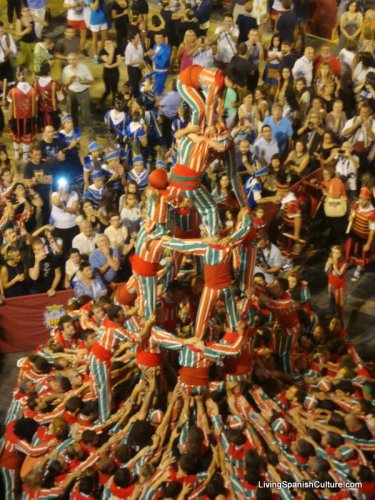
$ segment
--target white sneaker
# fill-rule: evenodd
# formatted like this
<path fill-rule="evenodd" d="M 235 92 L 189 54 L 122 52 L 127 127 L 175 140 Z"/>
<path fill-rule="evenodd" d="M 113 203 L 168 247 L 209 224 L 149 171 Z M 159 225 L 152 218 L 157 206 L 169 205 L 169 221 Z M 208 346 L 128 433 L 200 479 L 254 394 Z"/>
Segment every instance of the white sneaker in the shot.
<path fill-rule="evenodd" d="M 29 153 L 23 153 L 22 159 L 24 160 L 22 161 L 28 161 L 29 159 Z"/>
<path fill-rule="evenodd" d="M 352 282 L 356 282 L 360 279 L 362 272 L 362 271 L 361 267 L 357 266 L 355 270 L 351 279 Z"/>

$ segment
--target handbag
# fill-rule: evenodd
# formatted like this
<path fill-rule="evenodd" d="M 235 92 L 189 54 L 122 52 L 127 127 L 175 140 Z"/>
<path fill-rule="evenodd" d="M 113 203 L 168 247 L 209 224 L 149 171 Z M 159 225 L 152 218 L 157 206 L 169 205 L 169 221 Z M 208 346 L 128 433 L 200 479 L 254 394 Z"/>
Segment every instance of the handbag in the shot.
<path fill-rule="evenodd" d="M 347 211 L 347 201 L 345 197 L 341 196 L 340 198 L 336 198 L 326 197 L 324 203 L 324 211 L 326 216 L 330 218 L 333 217 L 342 217 L 346 215 Z M 331 189 L 332 187 L 332 183 L 327 193 L 332 193 Z"/>

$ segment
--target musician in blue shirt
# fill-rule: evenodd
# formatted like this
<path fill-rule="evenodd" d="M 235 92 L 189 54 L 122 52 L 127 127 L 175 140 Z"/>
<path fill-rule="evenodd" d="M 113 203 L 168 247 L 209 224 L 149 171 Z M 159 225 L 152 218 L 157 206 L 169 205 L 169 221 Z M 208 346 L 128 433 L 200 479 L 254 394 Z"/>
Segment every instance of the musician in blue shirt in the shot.
<path fill-rule="evenodd" d="M 171 50 L 169 46 L 165 42 L 165 36 L 161 33 L 157 33 L 159 34 L 155 34 L 155 44 L 152 49 L 146 53 L 151 57 L 153 64 L 153 71 L 155 75 L 156 95 L 160 95 L 163 93 L 166 80 L 167 80 L 168 72 L 170 66 Z"/>

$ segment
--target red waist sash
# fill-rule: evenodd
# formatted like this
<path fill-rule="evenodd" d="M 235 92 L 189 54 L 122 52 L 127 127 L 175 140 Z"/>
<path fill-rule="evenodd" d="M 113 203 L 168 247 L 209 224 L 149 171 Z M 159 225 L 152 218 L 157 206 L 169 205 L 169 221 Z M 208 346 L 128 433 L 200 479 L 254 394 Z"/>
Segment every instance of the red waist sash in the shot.
<path fill-rule="evenodd" d="M 162 360 L 162 354 L 160 353 L 153 353 L 139 349 L 136 354 L 136 363 L 147 367 L 154 368 L 161 366 Z"/>
<path fill-rule="evenodd" d="M 97 360 L 104 362 L 109 362 L 112 356 L 112 352 L 108 350 L 101 346 L 98 341 L 95 341 L 92 347 L 91 351 Z"/>
<path fill-rule="evenodd" d="M 235 357 L 225 357 L 223 361 L 224 367 L 224 371 L 226 375 L 242 375 L 250 373 L 252 370 L 252 360 L 251 355 L 248 349 L 245 349 L 239 356 Z"/>
<path fill-rule="evenodd" d="M 218 289 L 222 289 L 227 288 L 231 285 L 230 262 L 214 265 L 204 264 L 204 278 L 205 286 L 209 288 Z"/>
<path fill-rule="evenodd" d="M 182 164 L 176 163 L 171 173 L 170 182 L 170 186 L 184 190 L 194 190 L 200 187 L 202 180 L 203 175 Z"/>
<path fill-rule="evenodd" d="M 181 382 L 187 385 L 194 386 L 204 386 L 208 384 L 209 374 L 209 368 L 202 368 L 180 367 L 179 374 Z"/>
<path fill-rule="evenodd" d="M 148 277 L 156 276 L 158 270 L 159 262 L 153 263 L 146 261 L 140 257 L 136 254 L 134 254 L 132 261 L 132 268 L 133 272 L 134 272 L 141 276 Z"/>

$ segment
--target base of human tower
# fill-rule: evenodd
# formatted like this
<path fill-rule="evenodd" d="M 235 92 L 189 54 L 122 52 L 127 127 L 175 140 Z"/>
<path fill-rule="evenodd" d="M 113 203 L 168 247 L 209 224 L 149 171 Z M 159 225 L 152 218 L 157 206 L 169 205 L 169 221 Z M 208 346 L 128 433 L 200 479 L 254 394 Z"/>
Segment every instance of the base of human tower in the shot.
<path fill-rule="evenodd" d="M 156 356 L 130 341 L 122 341 L 106 365 L 110 374 L 111 403 L 109 417 L 100 419 L 100 397 L 93 392 L 90 368 L 90 342 L 87 337 L 73 349 L 57 347 L 49 341 L 20 363 L 20 380 L 9 412 L 0 463 L 6 499 L 17 498 L 11 493 L 12 483 L 16 489 L 20 478 L 25 498 L 59 498 L 66 493 L 72 498 L 121 498 L 138 499 L 177 498 L 293 498 L 294 493 L 308 492 L 308 498 L 335 498 L 343 488 L 338 486 L 344 476 L 354 481 L 369 471 L 369 451 L 375 440 L 358 439 L 340 429 L 339 419 L 351 418 L 348 399 L 342 395 L 345 371 L 359 371 L 357 388 L 366 400 L 366 370 L 348 341 L 334 363 L 326 350 L 312 359 L 301 353 L 295 356 L 294 375 L 288 375 L 280 370 L 277 354 L 267 347 L 277 329 L 265 326 L 247 333 L 256 337 L 253 350 L 198 368 L 187 368 L 189 352 L 196 353 L 201 345 L 188 337 L 183 341 L 187 350 L 179 361 L 173 351 L 162 350 Z M 147 333 L 157 343 L 164 331 L 154 325 Z M 87 307 L 69 312 L 72 318 L 86 317 Z M 369 484 L 358 480 L 357 492 Z M 282 496 L 279 487 L 283 480 L 284 488 Z M 233 342 L 238 332 L 232 332 Z"/>

